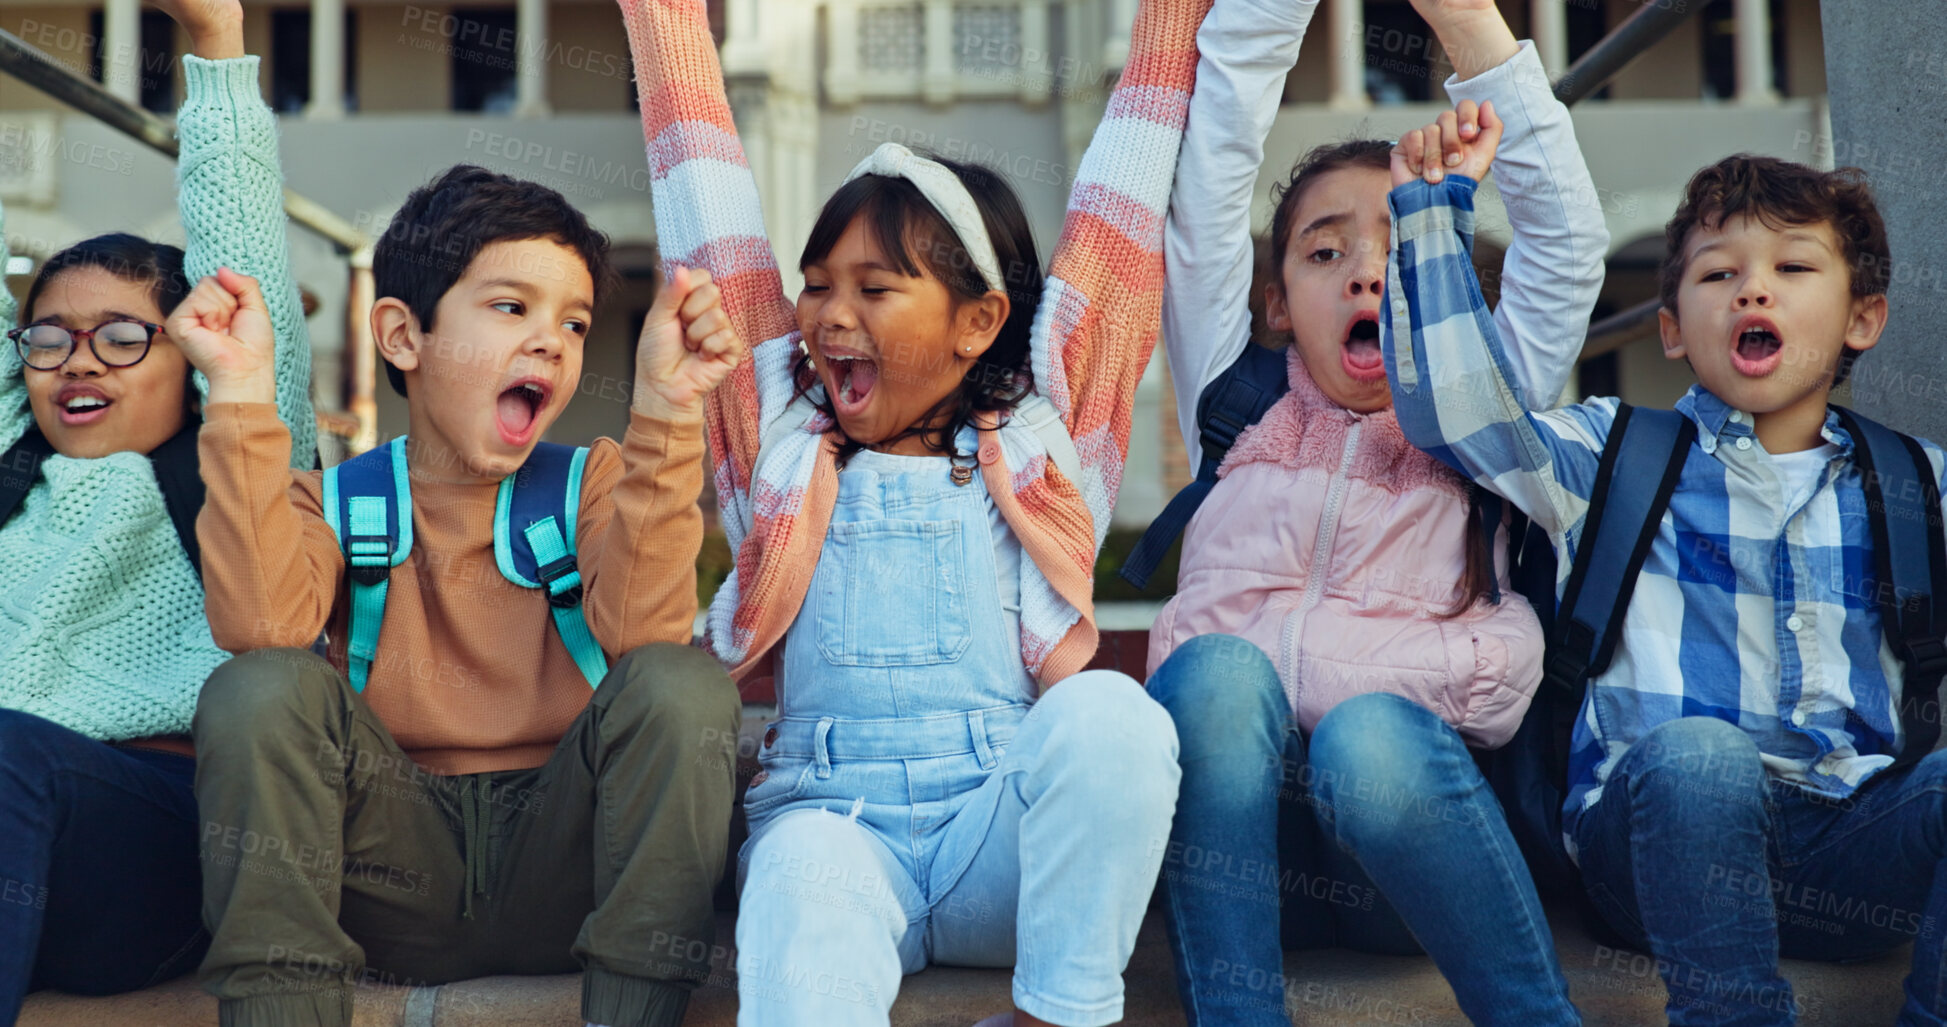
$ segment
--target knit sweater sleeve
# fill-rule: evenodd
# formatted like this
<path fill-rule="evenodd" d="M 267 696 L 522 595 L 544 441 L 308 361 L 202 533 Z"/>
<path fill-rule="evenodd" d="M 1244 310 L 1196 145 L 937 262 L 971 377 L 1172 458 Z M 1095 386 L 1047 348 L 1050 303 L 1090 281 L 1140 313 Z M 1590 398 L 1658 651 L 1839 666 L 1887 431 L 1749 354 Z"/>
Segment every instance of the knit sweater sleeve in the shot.
<path fill-rule="evenodd" d="M 708 398 L 706 433 L 723 520 L 735 546 L 750 520 L 750 487 L 764 422 L 782 411 L 789 399 L 799 336 L 793 305 L 787 300 L 765 227 L 756 184 L 734 125 L 703 0 L 619 0 L 632 51 L 652 186 L 652 199 L 665 272 L 678 265 L 707 269 L 723 293 L 723 309 L 753 351 Z"/>
<path fill-rule="evenodd" d="M 1156 341 L 1162 299 L 1164 222 L 1198 61 L 1196 34 L 1210 0 L 1143 0 L 1134 23 L 1126 66 L 1080 164 L 1034 328 L 1031 353 L 1037 389 L 1059 410 L 1077 444 L 1083 480 L 1076 483 L 1095 520 L 1098 539 L 1106 527 L 1126 456 L 1136 388 Z"/>
<path fill-rule="evenodd" d="M 291 434 L 290 466 L 299 469 L 312 469 L 316 456 L 315 417 L 310 397 L 311 363 L 307 329 L 290 261 L 275 117 L 262 100 L 257 83 L 259 59 L 255 56 L 209 61 L 187 54 L 183 59 L 187 90 L 177 124 L 182 147 L 177 171 L 180 212 L 186 235 L 186 274 L 193 283 L 225 266 L 259 280 L 274 328 L 278 412 Z"/>

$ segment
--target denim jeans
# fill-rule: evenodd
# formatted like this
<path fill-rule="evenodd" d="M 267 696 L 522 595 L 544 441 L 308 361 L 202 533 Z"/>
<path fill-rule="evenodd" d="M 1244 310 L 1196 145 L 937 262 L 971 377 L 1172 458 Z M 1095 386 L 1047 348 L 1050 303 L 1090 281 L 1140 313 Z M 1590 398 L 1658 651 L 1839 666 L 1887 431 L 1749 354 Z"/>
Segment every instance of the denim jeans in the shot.
<path fill-rule="evenodd" d="M 740 855 L 741 898 L 737 929 L 740 1027 L 885 1025 L 902 976 L 933 962 L 1014 968 L 1013 1002 L 1034 1017 L 1076 1027 L 1113 1023 L 1123 1017 L 1123 973 L 1149 902 L 1169 832 L 1178 779 L 1176 739 L 1169 717 L 1126 674 L 1087 670 L 1052 684 L 1039 696 L 1022 663 L 1018 610 L 1010 614 L 999 585 L 996 544 L 1013 546 L 979 483 L 954 485 L 946 458 L 860 454 L 839 477 L 839 494 L 809 590 L 785 641 L 779 719 L 768 728 L 745 806 L 752 837 Z"/>
<path fill-rule="evenodd" d="M 1617 759 L 1597 802 L 1571 824 L 1588 893 L 1612 925 L 1653 953 L 1667 989 L 1671 1024 L 1728 1027 L 1792 1024 L 1805 1002 L 1778 973 L 1778 957 L 1836 960 L 1863 958 L 1915 941 L 1900 1026 L 1941 1027 L 1947 1020 L 1947 848 L 1947 753 L 1935 753 L 1909 768 L 1882 773 L 1846 800 L 1825 799 L 1768 776 L 1754 741 L 1734 723 L 1702 716 L 1666 721 L 1648 732 Z"/>
<path fill-rule="evenodd" d="M 1460 737 L 1431 713 L 1402 698 L 1379 694 L 1348 700 L 1321 721 L 1307 749 L 1294 727 L 1275 669 L 1257 647 L 1233 636 L 1196 637 L 1177 649 L 1150 678 L 1149 689 L 1177 721 L 1184 775 L 1163 876 L 1180 994 L 1191 1025 L 1287 1025 L 1279 920 L 1282 903 L 1285 944 L 1327 941 L 1366 951 L 1415 951 L 1422 943 L 1452 984 L 1463 1009 L 1477 1023 L 1578 1024 L 1534 887 L 1499 809 Z"/>
<path fill-rule="evenodd" d="M 33 715 L 0 709 L 0 1023 L 13 1023 L 28 991 L 44 987 L 85 994 L 115 994 L 149 986 L 194 970 L 209 942 L 200 918 L 201 883 L 192 759 L 174 754 L 110 746 Z"/>

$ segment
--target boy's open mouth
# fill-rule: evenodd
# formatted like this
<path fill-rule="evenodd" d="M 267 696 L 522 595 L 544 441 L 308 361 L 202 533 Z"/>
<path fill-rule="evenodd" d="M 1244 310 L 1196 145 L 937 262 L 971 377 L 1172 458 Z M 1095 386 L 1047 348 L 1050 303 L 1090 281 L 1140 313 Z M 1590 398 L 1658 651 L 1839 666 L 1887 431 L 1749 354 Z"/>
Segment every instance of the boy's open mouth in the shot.
<path fill-rule="evenodd" d="M 1782 361 L 1782 340 L 1774 326 L 1762 318 L 1746 318 L 1738 324 L 1733 353 L 1733 363 L 1738 372 L 1751 376 L 1766 376 Z"/>
<path fill-rule="evenodd" d="M 523 445 L 532 439 L 537 426 L 539 413 L 546 406 L 551 394 L 551 385 L 537 378 L 525 378 L 503 390 L 498 396 L 496 409 L 497 425 L 504 440 L 511 445 Z"/>
<path fill-rule="evenodd" d="M 830 371 L 833 393 L 831 397 L 838 413 L 842 415 L 855 414 L 863 408 L 878 379 L 879 371 L 876 362 L 864 357 L 845 357 L 826 355 L 825 361 Z"/>
<path fill-rule="evenodd" d="M 1359 382 L 1383 380 L 1385 376 L 1377 314 L 1371 311 L 1360 311 L 1350 323 L 1342 347 L 1342 368 L 1348 376 Z"/>

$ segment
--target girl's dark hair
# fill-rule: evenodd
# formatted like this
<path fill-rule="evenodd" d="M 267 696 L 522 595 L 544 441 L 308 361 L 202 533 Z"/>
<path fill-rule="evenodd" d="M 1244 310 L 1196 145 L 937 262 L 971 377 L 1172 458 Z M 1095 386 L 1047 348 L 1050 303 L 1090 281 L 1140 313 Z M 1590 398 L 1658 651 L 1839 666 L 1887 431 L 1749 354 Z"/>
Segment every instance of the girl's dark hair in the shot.
<path fill-rule="evenodd" d="M 1295 163 L 1287 178 L 1272 189 L 1275 210 L 1271 227 L 1270 274 L 1277 281 L 1294 228 L 1297 211 L 1307 189 L 1328 173 L 1349 169 L 1374 169 L 1385 173 L 1390 167 L 1391 140 L 1356 139 L 1318 146 L 1308 151 Z M 1451 617 L 1460 615 L 1495 592 L 1494 561 L 1480 503 L 1472 498 L 1473 485 L 1469 485 L 1470 507 L 1466 523 L 1465 560 L 1458 601 L 1441 615 Z"/>
<path fill-rule="evenodd" d="M 83 240 L 58 252 L 43 263 L 28 290 L 21 320 L 26 323 L 35 319 L 35 306 L 44 289 L 55 277 L 68 270 L 91 267 L 100 268 L 123 280 L 149 286 L 152 298 L 165 317 L 189 294 L 190 286 L 185 275 L 183 250 L 175 246 L 153 242 L 127 233 L 110 233 Z"/>
<path fill-rule="evenodd" d="M 1027 392 L 1031 329 L 1044 285 L 1032 231 L 1016 194 L 1000 175 L 985 167 L 928 156 L 954 172 L 973 198 L 992 243 L 1011 308 L 992 345 L 976 361 L 959 388 L 898 437 L 921 436 L 930 449 L 953 455 L 955 435 L 979 413 L 1010 411 Z M 800 261 L 800 270 L 825 259 L 854 220 L 860 218 L 879 247 L 903 273 L 916 277 L 929 273 L 944 284 L 956 301 L 977 300 L 990 291 L 972 258 L 948 222 L 909 180 L 866 174 L 841 186 L 826 202 L 810 234 Z M 808 354 L 801 354 L 796 372 L 801 395 L 816 383 Z M 864 445 L 848 439 L 839 446 L 839 467 Z M 837 421 L 829 397 L 818 408 Z"/>
<path fill-rule="evenodd" d="M 1293 166 L 1287 178 L 1273 187 L 1271 195 L 1275 208 L 1271 229 L 1271 274 L 1278 275 L 1293 232 L 1296 212 L 1306 190 L 1326 174 L 1344 169 L 1370 168 L 1385 172 L 1390 170 L 1390 153 L 1394 145 L 1391 141 L 1375 139 L 1355 139 L 1316 147 L 1305 153 Z"/>
<path fill-rule="evenodd" d="M 150 295 L 165 318 L 188 296 L 191 287 L 185 273 L 185 254 L 181 248 L 144 239 L 128 233 L 110 233 L 86 239 L 61 250 L 44 262 L 29 287 L 21 319 L 23 324 L 35 320 L 35 307 L 44 289 L 61 273 L 80 268 L 99 268 L 127 282 L 148 285 Z M 183 406 L 186 423 L 193 423 L 199 415 L 200 404 L 192 367 L 186 376 Z"/>

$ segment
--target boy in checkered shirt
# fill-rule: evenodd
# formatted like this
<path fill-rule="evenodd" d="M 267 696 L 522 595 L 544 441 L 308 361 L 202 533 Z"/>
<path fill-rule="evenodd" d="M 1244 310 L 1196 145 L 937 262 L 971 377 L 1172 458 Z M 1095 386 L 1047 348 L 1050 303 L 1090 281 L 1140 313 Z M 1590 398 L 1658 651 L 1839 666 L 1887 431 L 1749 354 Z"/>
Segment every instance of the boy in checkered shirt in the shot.
<path fill-rule="evenodd" d="M 1900 1024 L 1947 1023 L 1947 752 L 1896 762 L 1907 742 L 1900 713 L 1903 696 L 1903 668 L 1882 629 L 1864 484 L 1853 440 L 1827 401 L 1859 354 L 1875 345 L 1886 322 L 1889 261 L 1884 224 L 1862 175 L 1740 154 L 1698 171 L 1668 228 L 1658 324 L 1666 357 L 1688 361 L 1699 380 L 1675 407 L 1697 430 L 1637 581 L 1612 662 L 1591 680 L 1574 730 L 1563 831 L 1594 901 L 1611 925 L 1657 956 L 1672 1024 L 1791 1024 L 1798 1008 L 1777 958 L 1852 959 L 1917 940 Z M 1506 358 L 1471 274 L 1473 180 L 1409 181 L 1400 166 L 1391 198 L 1396 225 L 1382 338 L 1401 426 L 1413 442 L 1517 505 L 1552 537 L 1566 582 L 1620 401 L 1603 397 L 1549 412 L 1526 411 L 1506 375 Z M 1940 447 L 1921 443 L 1936 485 L 1944 463 Z"/>

